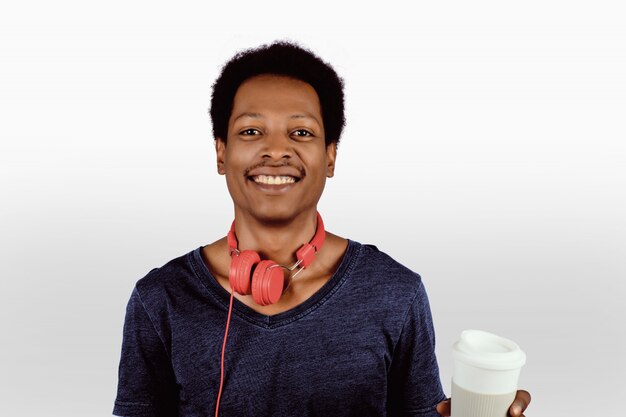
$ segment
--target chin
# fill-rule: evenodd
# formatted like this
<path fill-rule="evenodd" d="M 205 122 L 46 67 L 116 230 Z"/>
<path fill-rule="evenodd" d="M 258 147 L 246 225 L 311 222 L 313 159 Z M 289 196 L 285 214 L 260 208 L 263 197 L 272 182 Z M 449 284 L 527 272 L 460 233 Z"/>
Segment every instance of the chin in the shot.
<path fill-rule="evenodd" d="M 307 208 L 281 207 L 268 207 L 264 209 L 260 208 L 258 210 L 254 210 L 252 214 L 255 218 L 264 223 L 280 225 L 292 222 L 296 217 L 304 212 L 312 211 L 314 214 L 316 209 L 315 207 Z"/>

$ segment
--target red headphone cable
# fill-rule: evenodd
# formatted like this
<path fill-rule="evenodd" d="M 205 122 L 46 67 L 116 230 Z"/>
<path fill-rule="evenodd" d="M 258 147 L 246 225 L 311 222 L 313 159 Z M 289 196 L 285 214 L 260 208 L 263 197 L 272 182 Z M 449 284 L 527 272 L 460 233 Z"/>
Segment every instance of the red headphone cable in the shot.
<path fill-rule="evenodd" d="M 215 413 L 215 417 L 218 417 L 219 408 L 221 396 L 223 388 L 224 376 L 224 365 L 225 351 L 228 333 L 231 316 L 233 305 L 234 296 L 234 292 L 231 288 L 231 293 L 230 302 L 227 319 L 224 337 L 222 349 L 221 360 L 221 366 L 220 385 L 216 405 Z"/>

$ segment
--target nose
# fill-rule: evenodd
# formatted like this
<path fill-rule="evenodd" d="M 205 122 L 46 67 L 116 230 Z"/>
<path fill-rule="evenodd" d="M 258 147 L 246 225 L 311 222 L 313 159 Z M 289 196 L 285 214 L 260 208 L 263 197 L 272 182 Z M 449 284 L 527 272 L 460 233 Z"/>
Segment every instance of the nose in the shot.
<path fill-rule="evenodd" d="M 278 160 L 285 158 L 291 158 L 293 154 L 293 150 L 291 140 L 287 133 L 279 132 L 266 135 L 263 151 L 263 157 Z"/>

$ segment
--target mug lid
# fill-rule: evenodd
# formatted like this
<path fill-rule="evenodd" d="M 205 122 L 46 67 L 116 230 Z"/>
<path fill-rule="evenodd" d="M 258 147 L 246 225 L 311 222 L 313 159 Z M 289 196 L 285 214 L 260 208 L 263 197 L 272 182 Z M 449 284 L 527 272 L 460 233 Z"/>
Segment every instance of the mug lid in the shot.
<path fill-rule="evenodd" d="M 453 355 L 454 359 L 479 368 L 495 370 L 508 370 L 521 368 L 526 363 L 526 355 L 515 342 L 488 332 L 477 330 L 466 330 L 461 333 L 460 339 L 453 345 Z"/>

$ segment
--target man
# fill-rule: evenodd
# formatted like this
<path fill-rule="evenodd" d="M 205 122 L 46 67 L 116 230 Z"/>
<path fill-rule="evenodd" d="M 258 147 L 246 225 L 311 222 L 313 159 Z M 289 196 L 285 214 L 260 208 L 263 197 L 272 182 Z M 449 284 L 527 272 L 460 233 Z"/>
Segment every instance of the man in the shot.
<path fill-rule="evenodd" d="M 424 416 L 449 415 L 449 405 L 442 390 L 434 350 L 434 334 L 428 300 L 420 277 L 370 245 L 363 245 L 325 231 L 317 206 L 327 178 L 333 176 L 337 146 L 344 124 L 343 83 L 331 67 L 309 51 L 293 44 L 281 42 L 240 53 L 227 63 L 213 87 L 211 111 L 216 148 L 218 173 L 225 176 L 234 205 L 235 219 L 227 236 L 171 261 L 139 280 L 128 304 L 114 414 L 127 417 L 140 416 Z M 510 413 L 519 417 L 530 399 L 527 393 L 520 390 Z"/>

